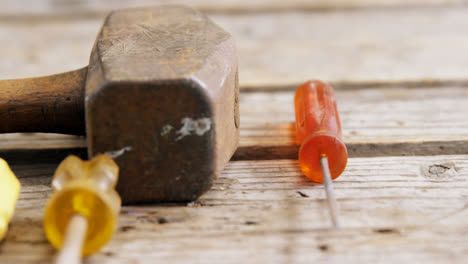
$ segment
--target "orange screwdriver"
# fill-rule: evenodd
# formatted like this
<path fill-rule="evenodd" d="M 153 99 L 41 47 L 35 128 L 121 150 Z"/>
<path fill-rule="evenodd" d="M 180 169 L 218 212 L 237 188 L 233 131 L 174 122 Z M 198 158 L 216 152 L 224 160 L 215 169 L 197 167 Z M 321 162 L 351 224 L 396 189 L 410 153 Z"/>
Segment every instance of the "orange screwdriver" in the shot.
<path fill-rule="evenodd" d="M 295 109 L 297 141 L 301 146 L 299 152 L 299 161 L 301 169 L 308 178 L 315 182 L 324 183 L 329 207 L 330 215 L 335 228 L 339 228 L 338 212 L 338 208 L 333 191 L 332 180 L 337 178 L 345 169 L 347 162 L 347 150 L 345 145 L 342 140 L 341 126 L 337 109 L 335 95 L 332 87 L 322 82 L 314 80 L 305 83 L 298 87 L 295 94 Z"/>

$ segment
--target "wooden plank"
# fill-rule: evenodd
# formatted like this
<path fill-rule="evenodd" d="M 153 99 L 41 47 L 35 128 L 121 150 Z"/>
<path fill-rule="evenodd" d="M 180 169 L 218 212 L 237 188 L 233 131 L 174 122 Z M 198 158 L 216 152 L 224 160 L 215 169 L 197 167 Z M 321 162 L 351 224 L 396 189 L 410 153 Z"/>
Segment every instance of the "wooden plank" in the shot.
<path fill-rule="evenodd" d="M 417 141 L 468 139 L 468 124 L 463 119 L 468 113 L 466 102 L 468 95 L 468 87 L 446 87 L 438 89 L 428 88 L 415 88 L 409 89 L 403 87 L 395 88 L 336 90 L 337 103 L 342 123 L 344 137 L 348 143 L 385 143 Z M 286 91 L 282 92 L 258 92 L 244 93 L 240 95 L 241 132 L 245 140 L 243 144 L 247 145 L 260 143 L 269 144 L 293 144 L 295 140 L 294 107 L 294 91 Z"/>
<path fill-rule="evenodd" d="M 464 235 L 467 229 L 466 190 L 468 186 L 468 155 L 454 156 L 362 158 L 350 158 L 348 167 L 344 174 L 335 181 L 336 194 L 341 208 L 342 229 L 335 231 L 331 229 L 322 186 L 310 183 L 301 173 L 296 161 L 291 160 L 231 162 L 213 188 L 197 202 L 186 205 L 124 207 L 121 214 L 119 227 L 111 242 L 97 254 L 87 259 L 87 263 L 153 263 L 157 262 L 208 263 L 222 261 L 228 263 L 305 263 L 326 261 L 330 263 L 358 263 L 367 262 L 390 263 L 400 262 L 433 263 L 464 263 L 468 255 L 468 238 Z M 15 214 L 5 241 L 0 244 L 0 262 L 29 263 L 50 263 L 54 251 L 47 241 L 42 230 L 42 215 L 45 202 L 50 193 L 50 177 L 56 165 L 55 161 L 37 163 L 33 161 L 29 164 L 14 163 L 13 167 L 23 186 Z"/>
<path fill-rule="evenodd" d="M 409 155 L 468 154 L 468 108 L 466 104 L 468 97 L 468 86 L 449 86 L 440 88 L 424 87 L 414 88 L 399 87 L 356 89 L 340 89 L 336 91 L 344 138 L 351 157 Z M 284 91 L 268 92 L 242 92 L 240 98 L 241 130 L 240 146 L 233 159 L 263 159 L 296 158 L 298 149 L 295 142 L 295 131 L 293 101 L 294 91 Z M 7 156 L 12 150 L 37 149 L 81 149 L 85 147 L 84 138 L 64 135 L 29 134 L 0 134 L 0 150 Z"/>
<path fill-rule="evenodd" d="M 60 134 L 32 133 L 9 133 L 7 134 L 0 134 L 0 151 L 13 150 L 29 150 L 52 149 L 79 149 L 86 148 L 85 138 L 81 136 L 66 135 Z"/>
<path fill-rule="evenodd" d="M 215 14 L 210 16 L 235 37 L 239 53 L 240 67 L 240 82 L 243 89 L 280 88 L 292 87 L 310 78 L 318 78 L 331 82 L 355 87 L 396 83 L 422 83 L 466 82 L 468 69 L 468 21 L 467 7 L 457 8 L 370 10 L 363 10 L 324 12 L 290 12 L 251 14 Z M 4 47 L 0 52 L 0 78 L 5 79 L 48 74 L 75 69 L 87 64 L 90 51 L 96 35 L 102 23 L 102 19 L 93 18 L 80 20 L 66 19 L 37 22 L 17 21 L 2 23 L 0 27 L 0 44 Z"/>
<path fill-rule="evenodd" d="M 163 0 L 136 0 L 132 1 L 120 0 L 100 0 L 96 1 L 76 0 L 20 0 L 18 1 L 8 1 L 2 5 L 0 12 L 0 18 L 14 18 L 30 16 L 65 17 L 65 16 L 82 17 L 101 15 L 106 13 L 113 9 L 154 5 L 163 4 L 183 4 L 192 6 L 205 12 L 223 12 L 227 13 L 244 12 L 266 12 L 290 10 L 327 10 L 344 9 L 367 8 L 421 7 L 460 6 L 466 5 L 468 1 L 464 0 L 389 0 L 385 1 L 373 0 L 313 0 L 315 1 L 301 0 L 284 1 L 278 0 L 259 0 L 255 1 L 235 0 L 177 0 L 173 1 Z"/>
<path fill-rule="evenodd" d="M 254 16 L 248 15 L 214 17 L 216 21 L 235 36 L 240 53 L 240 81 L 245 88 L 294 86 L 311 78 L 317 78 L 336 83 L 357 83 L 357 86 L 368 83 L 392 83 L 422 81 L 442 81 L 465 80 L 468 67 L 468 55 L 465 39 L 468 35 L 468 22 L 467 9 L 463 8 L 451 9 L 442 8 L 422 10 L 418 9 L 374 10 L 339 11 L 327 13 L 279 13 Z"/>

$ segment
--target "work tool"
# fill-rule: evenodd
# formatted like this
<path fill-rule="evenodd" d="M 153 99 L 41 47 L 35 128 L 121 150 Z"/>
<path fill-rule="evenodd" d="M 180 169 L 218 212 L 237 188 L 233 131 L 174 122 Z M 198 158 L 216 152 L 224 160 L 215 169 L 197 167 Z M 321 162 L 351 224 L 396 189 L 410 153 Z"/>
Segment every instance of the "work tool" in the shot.
<path fill-rule="evenodd" d="M 147 202 L 177 202 L 194 200 L 210 188 L 227 163 L 237 147 L 239 135 L 238 87 L 237 60 L 233 38 L 226 32 L 205 16 L 190 8 L 182 6 L 160 6 L 113 11 L 106 19 L 92 50 L 89 66 L 75 71 L 39 78 L 0 81 L 0 132 L 47 132 L 86 135 L 89 158 L 103 152 L 114 158 L 120 168 L 120 178 L 117 188 L 124 204 Z"/>
<path fill-rule="evenodd" d="M 63 161 L 56 170 L 53 178 L 52 185 L 54 191 L 47 203 L 43 222 L 46 236 L 54 247 L 61 250 L 57 258 L 57 263 L 80 263 L 81 256 L 87 256 L 99 250 L 111 237 L 115 229 L 121 205 L 120 197 L 114 189 L 117 182 L 119 169 L 116 163 L 107 155 L 102 154 L 89 161 L 83 161 L 75 156 L 69 156 Z"/>
<path fill-rule="evenodd" d="M 20 183 L 10 168 L 6 161 L 0 158 L 0 241 L 4 238 L 7 232 L 9 223 L 13 215 L 16 204 L 20 190 Z"/>
<path fill-rule="evenodd" d="M 347 150 L 345 145 L 342 140 L 342 134 L 340 121 L 336 105 L 335 95 L 332 87 L 320 81 L 309 81 L 299 86 L 296 91 L 294 100 L 295 104 L 296 130 L 298 143 L 301 144 L 299 152 L 299 162 L 301 169 L 308 178 L 315 182 L 324 183 L 331 217 L 335 227 L 339 227 L 338 212 L 338 208 L 333 190 L 332 180 L 337 178 L 345 169 L 347 162 Z"/>

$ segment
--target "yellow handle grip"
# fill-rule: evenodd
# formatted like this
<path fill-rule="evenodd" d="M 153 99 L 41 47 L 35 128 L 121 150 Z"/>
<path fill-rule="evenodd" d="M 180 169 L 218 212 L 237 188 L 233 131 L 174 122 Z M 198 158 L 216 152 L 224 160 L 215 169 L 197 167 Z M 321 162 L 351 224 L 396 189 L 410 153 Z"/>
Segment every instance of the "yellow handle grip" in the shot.
<path fill-rule="evenodd" d="M 20 191 L 20 183 L 10 168 L 6 161 L 0 158 L 0 241 L 5 237 L 8 227 L 8 225 L 12 217 Z"/>

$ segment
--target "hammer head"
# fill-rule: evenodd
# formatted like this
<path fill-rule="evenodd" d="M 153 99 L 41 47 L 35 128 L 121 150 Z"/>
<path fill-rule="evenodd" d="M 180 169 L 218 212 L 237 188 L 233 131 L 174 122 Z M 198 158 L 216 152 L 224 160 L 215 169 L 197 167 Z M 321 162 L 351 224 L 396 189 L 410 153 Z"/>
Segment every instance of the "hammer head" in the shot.
<path fill-rule="evenodd" d="M 113 157 L 120 167 L 119 181 L 117 189 L 125 204 L 148 202 L 174 202 L 194 200 L 210 188 L 236 149 L 239 135 L 238 88 L 237 61 L 232 37 L 206 17 L 193 9 L 181 6 L 162 6 L 158 7 L 131 9 L 115 11 L 108 16 L 99 34 L 91 55 L 86 85 L 85 114 L 88 149 L 90 157 L 104 152 Z"/>

